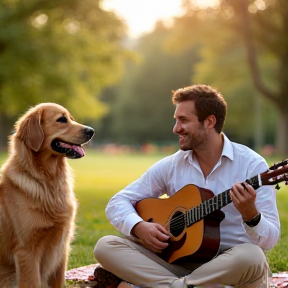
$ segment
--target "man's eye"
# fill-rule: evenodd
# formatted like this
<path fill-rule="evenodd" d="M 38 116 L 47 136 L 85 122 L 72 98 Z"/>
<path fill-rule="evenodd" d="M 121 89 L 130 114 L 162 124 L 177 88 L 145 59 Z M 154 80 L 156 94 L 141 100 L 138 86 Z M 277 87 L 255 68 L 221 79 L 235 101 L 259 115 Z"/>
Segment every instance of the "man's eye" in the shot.
<path fill-rule="evenodd" d="M 65 116 L 61 116 L 61 117 L 57 119 L 57 122 L 63 123 L 67 123 L 67 118 Z"/>

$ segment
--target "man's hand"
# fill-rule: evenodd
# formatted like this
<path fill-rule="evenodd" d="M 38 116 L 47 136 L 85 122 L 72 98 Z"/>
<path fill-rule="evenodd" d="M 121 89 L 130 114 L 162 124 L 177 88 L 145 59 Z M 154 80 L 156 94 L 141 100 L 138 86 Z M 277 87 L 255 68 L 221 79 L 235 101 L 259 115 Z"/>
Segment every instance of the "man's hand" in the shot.
<path fill-rule="evenodd" d="M 244 221 L 248 221 L 254 218 L 259 213 L 256 208 L 255 205 L 256 196 L 256 192 L 252 186 L 246 183 L 239 183 L 234 185 L 230 191 L 230 196 L 233 202 L 235 207 L 240 213 L 241 214 Z"/>
<path fill-rule="evenodd" d="M 144 247 L 148 249 L 157 253 L 159 253 L 169 245 L 167 242 L 169 238 L 169 232 L 161 225 L 157 223 L 152 223 L 143 221 L 138 223 L 134 226 L 132 230 L 132 234 L 136 235 Z"/>

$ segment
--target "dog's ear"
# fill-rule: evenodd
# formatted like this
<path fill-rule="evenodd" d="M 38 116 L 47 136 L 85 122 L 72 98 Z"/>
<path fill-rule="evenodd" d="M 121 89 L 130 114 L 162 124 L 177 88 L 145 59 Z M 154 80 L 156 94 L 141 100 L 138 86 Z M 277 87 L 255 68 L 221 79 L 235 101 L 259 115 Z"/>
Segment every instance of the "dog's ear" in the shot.
<path fill-rule="evenodd" d="M 20 139 L 22 141 L 30 148 L 36 152 L 39 151 L 40 148 L 44 140 L 44 133 L 41 124 L 41 119 L 42 111 L 36 111 L 33 113 L 28 113 L 21 118 L 16 124 L 15 126 L 16 130 L 16 137 Z"/>

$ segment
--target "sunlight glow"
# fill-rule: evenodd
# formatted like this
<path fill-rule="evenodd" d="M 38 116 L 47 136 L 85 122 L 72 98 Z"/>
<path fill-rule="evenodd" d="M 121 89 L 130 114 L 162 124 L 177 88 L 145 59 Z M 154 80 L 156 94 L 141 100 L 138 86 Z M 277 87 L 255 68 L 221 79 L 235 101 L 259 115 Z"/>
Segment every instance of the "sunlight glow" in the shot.
<path fill-rule="evenodd" d="M 214 7 L 218 6 L 219 2 L 219 0 L 193 0 L 194 4 L 199 7 L 202 8 Z"/>
<path fill-rule="evenodd" d="M 180 15 L 182 11 L 181 6 L 181 0 L 103 0 L 103 8 L 106 10 L 111 10 L 115 12 L 119 16 L 124 19 L 129 29 L 129 34 L 136 37 L 144 33 L 148 32 L 152 30 L 157 20 L 167 20 L 173 16 Z"/>
<path fill-rule="evenodd" d="M 125 21 L 129 29 L 129 35 L 133 37 L 137 37 L 144 33 L 150 32 L 154 27 L 154 26 L 158 19 L 169 23 L 173 16 L 180 16 L 183 12 L 181 4 L 182 4 L 182 0 L 103 0 L 102 8 L 109 11 L 114 11 L 117 15 Z M 219 0 L 191 0 L 194 6 L 201 8 L 213 7 L 218 6 Z"/>
<path fill-rule="evenodd" d="M 48 20 L 48 16 L 45 14 L 41 14 L 31 19 L 31 25 L 36 28 L 41 28 L 46 25 L 46 24 Z"/>

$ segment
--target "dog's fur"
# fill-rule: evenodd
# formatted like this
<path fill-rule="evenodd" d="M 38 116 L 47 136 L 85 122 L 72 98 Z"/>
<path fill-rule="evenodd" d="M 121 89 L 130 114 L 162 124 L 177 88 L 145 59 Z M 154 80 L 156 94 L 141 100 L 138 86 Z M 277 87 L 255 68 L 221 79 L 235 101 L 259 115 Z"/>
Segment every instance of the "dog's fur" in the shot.
<path fill-rule="evenodd" d="M 68 258 L 70 244 L 74 231 L 74 220 L 77 206 L 73 190 L 73 177 L 66 158 L 80 158 L 85 155 L 81 145 L 87 142 L 93 137 L 94 132 L 92 128 L 77 123 L 66 109 L 58 104 L 50 103 L 42 103 L 28 110 L 18 121 L 15 125 L 15 132 L 10 138 L 8 159 L 1 168 L 0 189 L 0 287 L 35 288 L 59 288 L 64 286 L 65 280 L 65 271 Z"/>

